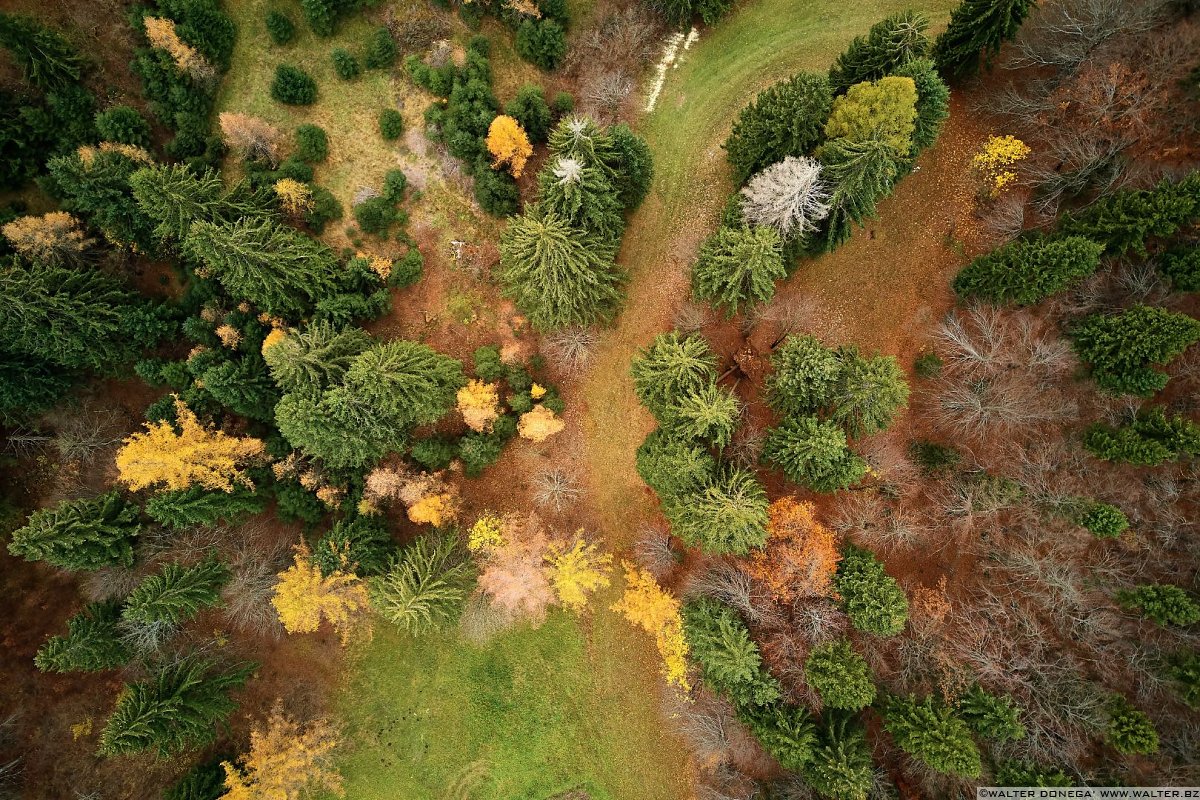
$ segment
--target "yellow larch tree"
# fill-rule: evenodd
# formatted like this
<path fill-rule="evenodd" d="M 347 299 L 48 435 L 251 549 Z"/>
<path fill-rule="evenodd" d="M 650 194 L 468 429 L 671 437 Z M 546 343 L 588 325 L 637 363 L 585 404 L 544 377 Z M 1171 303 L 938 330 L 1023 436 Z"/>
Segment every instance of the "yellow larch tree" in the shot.
<path fill-rule="evenodd" d="M 492 550 L 503 546 L 505 541 L 504 536 L 506 525 L 504 520 L 498 515 L 489 511 L 479 517 L 469 530 L 467 546 L 471 552 L 486 551 Z"/>
<path fill-rule="evenodd" d="M 284 212 L 293 217 L 300 217 L 313 208 L 313 195 L 311 190 L 306 184 L 291 178 L 284 178 L 277 181 L 274 185 L 274 191 Z"/>
<path fill-rule="evenodd" d="M 368 587 L 357 576 L 339 571 L 324 577 L 317 565 L 313 563 L 308 546 L 302 542 L 296 549 L 293 565 L 279 575 L 271 602 L 278 614 L 280 621 L 288 633 L 310 633 L 318 630 L 323 619 L 329 622 L 345 644 L 357 633 L 367 633 L 369 629 L 366 619 L 361 613 L 369 607 Z"/>
<path fill-rule="evenodd" d="M 443 492 L 435 494 L 426 495 L 408 508 L 407 513 L 409 520 L 416 524 L 428 524 L 438 528 L 445 526 L 456 520 L 459 512 L 458 495 L 452 492 Z"/>
<path fill-rule="evenodd" d="M 322 788 L 340 797 L 345 795 L 341 777 L 332 763 L 331 756 L 338 743 L 337 730 L 325 720 L 315 720 L 303 725 L 283 714 L 277 703 L 263 727 L 256 726 L 250 733 L 250 752 L 241 757 L 238 764 L 221 762 L 226 775 L 224 800 L 299 800 L 309 789 Z"/>
<path fill-rule="evenodd" d="M 457 391 L 457 406 L 467 426 L 474 431 L 486 433 L 491 431 L 493 423 L 499 416 L 499 396 L 496 384 L 471 379 L 468 384 Z"/>
<path fill-rule="evenodd" d="M 143 19 L 146 35 L 152 46 L 166 51 L 172 58 L 178 68 L 197 80 L 206 80 L 215 76 L 215 70 L 201 54 L 198 50 L 189 45 L 178 36 L 174 22 L 170 19 L 147 16 Z"/>
<path fill-rule="evenodd" d="M 532 154 L 532 146 L 526 133 L 517 120 L 507 115 L 500 115 L 492 119 L 485 142 L 489 152 L 493 157 L 493 168 L 506 167 L 514 178 L 520 178 L 527 160 Z"/>
<path fill-rule="evenodd" d="M 170 491 L 186 489 L 195 485 L 231 493 L 237 485 L 254 487 L 244 468 L 253 463 L 265 460 L 265 445 L 259 439 L 234 437 L 203 425 L 181 400 L 176 398 L 175 405 L 178 434 L 169 421 L 146 423 L 146 431 L 129 436 L 115 458 L 120 481 L 134 490 L 152 487 Z"/>
<path fill-rule="evenodd" d="M 565 422 L 550 409 L 540 404 L 521 416 L 518 425 L 518 432 L 521 437 L 539 443 L 561 431 L 565 426 Z"/>
<path fill-rule="evenodd" d="M 783 497 L 769 505 L 768 540 L 765 548 L 754 553 L 748 561 L 742 562 L 741 567 L 746 574 L 763 582 L 777 599 L 786 603 L 800 597 L 833 596 L 833 578 L 841 561 L 840 542 L 836 534 L 817 520 L 813 503 L 795 501 L 793 497 Z"/>
<path fill-rule="evenodd" d="M 70 214 L 58 211 L 39 216 L 23 216 L 4 225 L 0 230 L 18 253 L 31 260 L 58 264 L 76 260 L 85 252 L 90 243 L 79 220 Z"/>
<path fill-rule="evenodd" d="M 686 691 L 691 688 L 687 678 L 687 643 L 684 636 L 679 600 L 662 588 L 648 571 L 642 570 L 627 562 L 623 562 L 626 581 L 625 590 L 620 600 L 611 607 L 628 621 L 653 635 L 664 664 L 664 674 L 667 681 Z"/>
<path fill-rule="evenodd" d="M 560 603 L 573 612 L 580 613 L 587 607 L 588 593 L 609 585 L 613 559 L 611 554 L 601 553 L 596 544 L 585 542 L 581 537 L 583 531 L 579 530 L 572 544 L 557 542 L 551 545 L 545 556 L 548 575 Z"/>

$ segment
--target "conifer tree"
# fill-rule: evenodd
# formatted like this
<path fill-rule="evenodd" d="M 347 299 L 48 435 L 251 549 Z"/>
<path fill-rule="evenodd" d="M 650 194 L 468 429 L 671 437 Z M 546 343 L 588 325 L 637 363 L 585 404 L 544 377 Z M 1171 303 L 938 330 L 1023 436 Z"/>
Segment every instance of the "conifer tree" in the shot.
<path fill-rule="evenodd" d="M 335 293 L 336 259 L 324 244 L 300 232 L 266 219 L 248 218 L 229 223 L 213 223 L 202 219 L 193 223 L 185 241 L 185 248 L 209 269 L 233 297 L 250 301 L 268 314 L 293 319 L 304 315 L 321 299 Z"/>
<path fill-rule="evenodd" d="M 545 142 L 549 133 L 552 120 L 551 111 L 541 87 L 535 84 L 525 84 L 518 91 L 514 98 L 505 105 L 505 113 L 516 120 L 526 132 L 530 140 L 535 143 Z"/>
<path fill-rule="evenodd" d="M 127 504 L 115 490 L 94 498 L 78 500 L 65 500 L 51 508 L 36 512 L 30 517 L 25 526 L 13 532 L 8 548 L 10 553 L 30 561 L 41 560 L 59 568 L 71 570 L 93 570 L 112 565 L 131 566 L 134 560 L 133 542 L 141 530 L 137 507 Z"/>
<path fill-rule="evenodd" d="M 532 154 L 532 148 L 527 133 L 515 118 L 505 115 L 497 115 L 490 124 L 486 140 L 487 149 L 493 158 L 492 169 L 498 169 L 505 166 L 514 178 L 518 178 L 522 175 L 526 162 Z"/>
<path fill-rule="evenodd" d="M 267 217 L 265 201 L 242 183 L 230 191 L 226 190 L 219 173 L 208 169 L 198 173 L 184 165 L 152 165 L 140 169 L 131 175 L 129 182 L 133 195 L 144 214 L 157 223 L 155 230 L 158 237 L 180 243 L 186 239 L 192 223 L 198 220 L 224 224 L 250 216 Z"/>
<path fill-rule="evenodd" d="M 132 623 L 160 623 L 177 624 L 193 617 L 203 609 L 218 604 L 221 599 L 220 590 L 230 577 L 229 569 L 214 556 L 210 555 L 207 559 L 191 567 L 184 567 L 176 563 L 165 564 L 159 573 L 147 577 L 129 594 L 121 617 Z"/>
<path fill-rule="evenodd" d="M 982 766 L 979 751 L 971 736 L 968 726 L 948 707 L 930 697 L 919 700 L 914 696 L 894 696 L 887 699 L 884 708 L 884 726 L 901 749 L 935 771 L 964 778 L 975 778 L 981 774 Z"/>
<path fill-rule="evenodd" d="M 232 524 L 246 516 L 262 512 L 267 500 L 244 486 L 235 486 L 231 492 L 209 490 L 201 486 L 193 486 L 187 489 L 156 494 L 146 502 L 145 509 L 147 515 L 164 526 L 175 528 L 185 528 L 196 525 L 213 526 L 221 523 Z"/>
<path fill-rule="evenodd" d="M 746 725 L 763 747 L 788 771 L 799 771 L 811 761 L 816 740 L 814 728 L 807 710 L 802 706 L 786 704 L 780 700 L 764 705 L 738 707 L 737 712 L 738 720 Z"/>
<path fill-rule="evenodd" d="M 735 181 L 740 184 L 752 175 L 790 156 L 797 157 L 808 155 L 824 138 L 824 128 L 832 107 L 832 92 L 826 75 L 802 72 L 759 93 L 755 100 L 740 112 L 724 145 L 728 161 L 733 167 Z"/>
<path fill-rule="evenodd" d="M 975 683 L 955 701 L 955 711 L 975 734 L 985 739 L 996 741 L 1015 741 L 1024 737 L 1027 731 L 1019 719 L 1021 710 L 1008 695 L 993 695 Z"/>
<path fill-rule="evenodd" d="M 660 421 L 667 418 L 666 413 L 669 407 L 681 397 L 698 392 L 716 380 L 716 358 L 703 338 L 696 336 L 681 336 L 676 331 L 659 335 L 633 359 L 631 370 L 635 391 L 640 402 Z"/>
<path fill-rule="evenodd" d="M 535 329 L 545 330 L 572 325 L 587 325 L 613 317 L 623 298 L 620 286 L 625 276 L 613 261 L 613 248 L 594 234 L 573 229 L 567 221 L 552 211 L 541 211 L 535 208 L 511 220 L 501 237 L 499 277 L 505 293 L 528 318 Z"/>
<path fill-rule="evenodd" d="M 820 154 L 826 180 L 833 187 L 829 202 L 830 211 L 824 222 L 824 248 L 832 250 L 849 238 L 855 225 L 862 226 L 865 220 L 874 216 L 877 203 L 889 194 L 899 173 L 899 163 L 895 150 L 884 142 L 872 139 L 857 142 L 846 137 L 825 143 Z"/>
<path fill-rule="evenodd" d="M 919 58 L 906 62 L 891 74 L 898 77 L 907 77 L 912 79 L 917 93 L 916 114 L 912 139 L 912 147 L 908 155 L 908 160 L 915 160 L 919 153 L 934 144 L 949 113 L 950 90 L 938 74 L 933 61 L 927 58 Z"/>
<path fill-rule="evenodd" d="M 891 16 L 873 25 L 866 36 L 858 36 L 852 41 L 847 50 L 838 57 L 830 71 L 829 82 L 835 94 L 842 94 L 855 85 L 867 81 L 874 81 L 894 73 L 897 68 L 914 59 L 923 57 L 928 51 L 929 41 L 925 33 L 930 21 L 920 12 L 906 11 Z"/>
<path fill-rule="evenodd" d="M 831 418 L 845 427 L 849 434 L 856 437 L 881 431 L 887 428 L 897 411 L 907 404 L 909 389 L 902 369 L 894 356 L 861 357 L 854 346 L 839 348 L 838 355 L 842 365 L 837 384 L 831 398 L 832 407 Z"/>
<path fill-rule="evenodd" d="M 458 392 L 467 382 L 460 362 L 421 343 L 398 339 L 377 344 L 356 357 L 348 366 L 341 386 L 331 392 L 333 406 L 376 415 L 402 427 L 435 422 L 455 407 Z"/>
<path fill-rule="evenodd" d="M 1092 376 L 1101 388 L 1111 393 L 1149 396 L 1166 386 L 1169 376 L 1152 368 L 1156 365 L 1166 365 L 1200 339 L 1200 321 L 1184 314 L 1172 312 L 1162 308 L 1137 305 L 1124 311 L 1112 314 L 1096 314 L 1086 317 L 1069 332 L 1074 346 L 1080 358 L 1091 365 Z"/>
<path fill-rule="evenodd" d="M 655 491 L 665 509 L 680 498 L 684 497 L 697 490 L 717 473 L 717 462 L 704 446 L 669 435 L 666 431 L 659 429 L 651 433 L 638 449 L 636 457 L 636 468 L 643 481 Z"/>
<path fill-rule="evenodd" d="M 953 282 L 954 291 L 962 298 L 976 297 L 995 303 L 1033 304 L 1065 289 L 1096 271 L 1105 246 L 1078 235 L 1056 239 L 1039 238 L 1015 241 L 976 259 L 958 273 Z"/>
<path fill-rule="evenodd" d="M 603 241 L 616 245 L 625 229 L 621 202 L 603 169 L 594 162 L 590 163 L 573 156 L 561 156 L 546 165 L 538 176 L 540 208 L 562 219 L 572 228 L 590 233 Z"/>
<path fill-rule="evenodd" d="M 850 725 L 847 719 L 832 721 L 818 733 L 811 760 L 802 766 L 801 773 L 804 779 L 820 796 L 829 800 L 867 800 L 870 791 L 874 784 L 873 765 L 870 748 L 862 727 Z"/>
<path fill-rule="evenodd" d="M 692 546 L 699 546 L 705 553 L 716 554 L 729 553 L 744 555 L 754 548 L 761 548 L 767 539 L 768 501 L 764 488 L 752 471 L 734 468 L 726 470 L 707 480 L 695 491 L 664 510 L 669 514 L 673 533 Z"/>
<path fill-rule="evenodd" d="M 853 650 L 848 640 L 840 639 L 812 648 L 804 665 L 805 678 L 809 686 L 817 692 L 826 707 L 854 711 L 860 710 L 874 701 L 876 692 L 866 660 Z"/>
<path fill-rule="evenodd" d="M 902 630 L 908 618 L 908 601 L 895 579 L 887 575 L 882 564 L 870 551 L 847 545 L 834 582 L 834 587 L 841 598 L 852 625 L 858 630 L 880 636 L 893 636 Z"/>
<path fill-rule="evenodd" d="M 341 778 L 332 762 L 332 754 L 338 743 L 337 730 L 325 720 L 314 720 L 303 725 L 284 715 L 278 705 L 270 713 L 265 726 L 255 726 L 250 735 L 250 752 L 243 756 L 236 767 L 229 762 L 222 762 L 225 780 L 214 797 L 229 800 L 296 800 L 318 787 L 339 796 L 344 794 Z"/>
<path fill-rule="evenodd" d="M 845 432 L 832 422 L 822 421 L 814 416 L 789 416 L 768 434 L 763 451 L 763 458 L 783 471 L 789 480 L 820 492 L 831 492 L 847 488 L 862 479 L 867 470 L 867 463 L 849 449 Z"/>
<path fill-rule="evenodd" d="M 765 302 L 774 297 L 775 281 L 787 276 L 783 255 L 783 243 L 778 230 L 769 226 L 753 227 L 722 227 L 704 242 L 692 271 L 692 286 L 694 295 L 717 306 L 724 307 L 728 316 L 734 316 L 743 305 Z"/>
<path fill-rule="evenodd" d="M 0 46 L 8 50 L 14 60 L 21 69 L 25 80 L 43 90 L 50 91 L 64 88 L 79 81 L 85 62 L 68 40 L 57 32 L 38 23 L 35 18 L 0 12 Z"/>
<path fill-rule="evenodd" d="M 1123 608 L 1135 611 L 1163 626 L 1185 626 L 1200 622 L 1200 605 L 1193 599 L 1181 587 L 1169 584 L 1144 584 L 1131 589 L 1119 591 L 1115 597 Z"/>
<path fill-rule="evenodd" d="M 98 148 L 81 147 L 77 152 L 51 159 L 46 165 L 49 174 L 47 186 L 51 193 L 61 198 L 65 209 L 86 218 L 112 242 L 121 247 L 135 246 L 143 252 L 153 253 L 157 242 L 154 232 L 155 221 L 142 211 L 132 193 L 130 179 L 139 169 L 154 163 L 150 154 L 141 148 L 105 143 Z"/>
<path fill-rule="evenodd" d="M 963 0 L 952 12 L 948 28 L 938 36 L 931 53 L 940 72 L 950 80 L 961 80 L 978 73 L 982 56 L 985 65 L 989 64 L 991 57 L 998 53 L 1003 43 L 1014 38 L 1020 26 L 1034 5 L 1034 0 Z"/>
<path fill-rule="evenodd" d="M 666 428 L 672 436 L 699 441 L 721 448 L 728 446 L 740 420 L 741 405 L 734 393 L 710 383 L 699 391 L 683 394 L 672 403 L 665 412 Z"/>
<path fill-rule="evenodd" d="M 1150 190 L 1124 189 L 1101 198 L 1081 211 L 1065 215 L 1060 219 L 1058 229 L 1061 235 L 1079 235 L 1105 244 L 1108 254 L 1121 255 L 1131 251 L 1142 257 L 1148 256 L 1147 243 L 1151 237 L 1169 238 L 1182 228 L 1194 223 L 1200 215 L 1200 172 L 1194 172 L 1178 182 L 1165 180 Z"/>
<path fill-rule="evenodd" d="M 888 76 L 873 82 L 858 83 L 850 87 L 846 94 L 835 99 L 832 111 L 825 127 L 825 135 L 829 140 L 846 139 L 855 142 L 877 141 L 889 146 L 897 159 L 904 159 L 912 150 L 917 114 L 916 109 L 918 97 L 914 80 L 906 77 Z"/>
<path fill-rule="evenodd" d="M 813 414 L 829 405 L 842 373 L 842 362 L 835 350 L 826 347 L 814 336 L 789 335 L 771 354 L 772 373 L 768 378 L 769 403 L 778 411 L 796 415 Z"/>
<path fill-rule="evenodd" d="M 600 156 L 614 173 L 610 179 L 625 210 L 632 210 L 639 206 L 649 191 L 654 175 L 653 158 L 648 144 L 625 123 L 620 123 L 608 129 L 609 150 Z"/>
<path fill-rule="evenodd" d="M 1098 423 L 1090 427 L 1084 434 L 1084 446 L 1095 456 L 1107 461 L 1122 462 L 1142 466 L 1155 466 L 1180 457 L 1200 455 L 1200 425 L 1182 415 L 1167 416 L 1162 407 L 1155 407 L 1138 415 L 1131 423 L 1116 428 Z"/>
<path fill-rule="evenodd" d="M 161 757 L 169 757 L 191 749 L 205 746 L 216 739 L 218 727 L 237 706 L 228 693 L 233 689 L 240 688 L 256 668 L 257 664 L 241 664 L 228 669 L 219 669 L 216 661 L 195 655 L 162 664 L 146 680 L 126 685 L 100 737 L 100 755 L 112 756 L 154 751 Z"/>
<path fill-rule="evenodd" d="M 36 667 L 43 672 L 101 671 L 120 667 L 132 659 L 132 652 L 122 640 L 117 625 L 120 618 L 120 605 L 113 602 L 89 604 L 80 612 L 67 621 L 68 632 L 66 636 L 51 637 L 38 651 L 34 660 Z"/>
<path fill-rule="evenodd" d="M 264 345 L 263 356 L 277 385 L 286 393 L 314 394 L 341 383 L 343 376 L 353 360 L 371 346 L 373 340 L 367 332 L 357 327 L 339 328 L 327 322 L 313 322 L 301 330 L 289 332 L 286 336 Z"/>
<path fill-rule="evenodd" d="M 1124 697 L 1118 694 L 1113 696 L 1108 704 L 1109 723 L 1106 733 L 1106 739 L 1117 751 L 1125 755 L 1149 755 L 1158 751 L 1160 742 L 1157 731 L 1153 723 L 1145 713 L 1137 709 Z"/>
<path fill-rule="evenodd" d="M 704 681 L 715 692 L 727 695 L 738 709 L 754 706 L 764 706 L 777 702 L 783 694 L 779 683 L 763 666 L 758 647 L 750 636 L 747 627 L 732 608 L 712 598 L 702 598 L 687 603 L 682 610 L 684 630 L 691 657 L 699 664 Z"/>

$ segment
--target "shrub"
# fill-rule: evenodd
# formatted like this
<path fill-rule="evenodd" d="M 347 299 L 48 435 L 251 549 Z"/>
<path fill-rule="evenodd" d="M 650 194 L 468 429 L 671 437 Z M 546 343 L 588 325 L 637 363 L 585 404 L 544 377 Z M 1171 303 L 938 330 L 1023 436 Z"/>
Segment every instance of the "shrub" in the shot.
<path fill-rule="evenodd" d="M 482 209 L 490 215 L 499 217 L 510 216 L 519 210 L 520 193 L 516 181 L 507 171 L 494 169 L 485 157 L 481 157 L 475 164 L 474 175 L 474 194 Z"/>
<path fill-rule="evenodd" d="M 382 193 L 382 197 L 386 200 L 393 203 L 399 203 L 404 199 L 404 194 L 407 184 L 407 176 L 401 169 L 391 169 L 386 172 L 384 177 Z"/>
<path fill-rule="evenodd" d="M 927 440 L 916 440 L 911 443 L 908 450 L 910 457 L 925 474 L 933 476 L 944 475 L 953 471 L 961 461 L 961 453 L 951 446 L 941 444 Z"/>
<path fill-rule="evenodd" d="M 809 154 L 823 139 L 824 129 L 832 107 L 832 93 L 826 76 L 814 73 L 799 73 L 790 79 L 777 83 L 760 93 L 753 102 L 740 112 L 724 145 L 728 161 L 733 167 L 736 181 L 741 184 L 751 175 L 790 156 L 799 157 Z"/>
<path fill-rule="evenodd" d="M 1176 684 L 1174 688 L 1186 704 L 1193 709 L 1200 708 L 1200 652 L 1180 652 L 1168 658 L 1165 667 L 1165 675 Z"/>
<path fill-rule="evenodd" d="M 692 289 L 696 297 L 724 307 L 728 316 L 736 314 L 740 306 L 769 301 L 774 294 L 776 280 L 786 277 L 787 271 L 783 259 L 783 244 L 778 231 L 774 227 L 763 226 L 752 228 L 737 228 L 723 227 L 704 242 L 692 271 Z"/>
<path fill-rule="evenodd" d="M 390 227 L 400 218 L 402 213 L 397 210 L 394 203 L 379 195 L 365 200 L 354 207 L 354 217 L 361 230 L 369 234 L 385 237 L 389 234 Z"/>
<path fill-rule="evenodd" d="M 272 10 L 266 15 L 265 25 L 272 42 L 276 45 L 284 45 L 291 41 L 295 34 L 295 27 L 290 17 L 279 11 Z"/>
<path fill-rule="evenodd" d="M 967 778 L 978 778 L 982 770 L 980 754 L 967 725 L 946 706 L 929 697 L 919 700 L 912 696 L 887 698 L 884 709 L 884 725 L 900 749 L 937 772 Z"/>
<path fill-rule="evenodd" d="M 515 119 L 525 131 L 532 142 L 545 143 L 552 121 L 551 110 L 545 99 L 543 88 L 534 84 L 525 84 L 518 91 L 515 97 L 505 105 L 505 114 Z"/>
<path fill-rule="evenodd" d="M 1074 786 L 1074 782 L 1067 775 L 1057 768 L 1046 768 L 1024 762 L 1010 760 L 999 763 L 995 770 L 994 777 L 997 786 L 1006 787 L 1057 787 L 1068 788 Z"/>
<path fill-rule="evenodd" d="M 329 190 L 323 187 L 315 185 L 311 187 L 312 193 L 312 204 L 303 217 L 305 224 L 312 228 L 319 236 L 329 222 L 341 219 L 343 215 L 343 209 L 341 204 Z"/>
<path fill-rule="evenodd" d="M 914 362 L 914 371 L 918 377 L 925 379 L 930 379 L 938 376 L 944 366 L 943 360 L 934 352 L 930 351 L 926 351 L 917 356 Z"/>
<path fill-rule="evenodd" d="M 300 4 L 305 17 L 313 31 L 319 36 L 330 36 L 333 32 L 337 16 L 341 9 L 339 0 L 300 0 Z"/>
<path fill-rule="evenodd" d="M 315 80 L 305 72 L 293 66 L 282 64 L 277 67 L 271 89 L 271 95 L 276 101 L 290 105 L 310 105 L 315 102 L 317 94 L 317 86 Z"/>
<path fill-rule="evenodd" d="M 1158 263 L 1159 270 L 1171 280 L 1173 288 L 1178 291 L 1195 292 L 1200 290 L 1200 247 L 1172 249 L 1161 257 Z"/>
<path fill-rule="evenodd" d="M 1067 288 L 1095 272 L 1105 246 L 1082 237 L 1075 236 L 1056 239 L 1039 238 L 1013 242 L 975 260 L 956 275 L 952 287 L 961 298 L 976 297 L 995 303 L 1033 304 Z"/>
<path fill-rule="evenodd" d="M 328 140 L 326 132 L 321 127 L 311 124 L 303 124 L 298 126 L 295 132 L 296 151 L 295 156 L 304 162 L 311 164 L 323 162 L 328 156 Z"/>
<path fill-rule="evenodd" d="M 575 103 L 573 97 L 569 92 L 563 91 L 558 91 L 553 99 L 551 107 L 554 114 L 557 118 L 561 118 L 573 112 Z"/>
<path fill-rule="evenodd" d="M 364 63 L 368 69 L 387 69 L 393 66 L 397 53 L 396 44 L 387 26 L 380 26 L 373 31 L 367 45 L 364 58 Z"/>
<path fill-rule="evenodd" d="M 361 67 L 356 57 L 349 51 L 343 48 L 337 48 L 332 51 L 331 56 L 334 67 L 335 74 L 342 80 L 348 81 L 358 77 L 361 73 Z"/>
<path fill-rule="evenodd" d="M 1129 526 L 1129 521 L 1125 514 L 1116 505 L 1094 501 L 1083 501 L 1073 513 L 1073 520 L 1098 538 L 1118 538 Z"/>
<path fill-rule="evenodd" d="M 404 128 L 404 121 L 400 112 L 395 109 L 388 108 L 381 111 L 378 118 L 378 123 L 381 136 L 386 140 L 391 141 L 397 139 L 403 134 Z"/>
<path fill-rule="evenodd" d="M 1151 367 L 1167 364 L 1200 339 L 1200 322 L 1189 316 L 1154 307 L 1137 305 L 1124 311 L 1112 314 L 1095 314 L 1085 318 L 1071 329 L 1070 336 L 1080 359 L 1090 364 L 1093 377 L 1101 388 L 1111 393 L 1149 396 L 1166 385 L 1169 376 Z"/>
<path fill-rule="evenodd" d="M 816 646 L 811 650 L 804 666 L 805 678 L 809 686 L 817 692 L 826 707 L 855 711 L 870 705 L 875 699 L 876 689 L 872 681 L 870 671 L 864 658 L 853 650 L 848 640 L 842 639 Z"/>
<path fill-rule="evenodd" d="M 516 41 L 516 50 L 522 58 L 543 70 L 550 71 L 555 69 L 567 50 L 565 29 L 553 19 L 544 18 L 539 20 L 525 20 L 517 30 Z"/>
<path fill-rule="evenodd" d="M 1126 755 L 1147 755 L 1157 752 L 1159 748 L 1159 739 L 1155 727 L 1147 715 L 1135 708 L 1122 695 L 1114 695 L 1108 705 L 1109 721 L 1106 733 L 1106 740 L 1119 752 Z"/>
<path fill-rule="evenodd" d="M 880 636 L 891 636 L 901 632 L 908 617 L 908 601 L 895 579 L 887 575 L 882 564 L 870 551 L 847 544 L 834 584 L 852 624 L 858 630 Z"/>
<path fill-rule="evenodd" d="M 151 142 L 150 137 L 151 132 L 149 124 L 136 110 L 128 106 L 114 106 L 96 115 L 95 124 L 97 132 L 102 140 L 148 148 Z"/>
<path fill-rule="evenodd" d="M 845 432 L 832 422 L 822 421 L 814 416 L 789 416 L 767 435 L 763 450 L 763 459 L 782 470 L 789 480 L 820 492 L 831 492 L 847 488 L 859 482 L 866 473 L 869 465 L 849 449 Z"/>
<path fill-rule="evenodd" d="M 1193 599 L 1181 587 L 1168 584 L 1145 584 L 1130 590 L 1119 590 L 1116 595 L 1117 602 L 1125 609 L 1135 611 L 1163 626 L 1185 626 L 1200 622 L 1200 605 Z"/>

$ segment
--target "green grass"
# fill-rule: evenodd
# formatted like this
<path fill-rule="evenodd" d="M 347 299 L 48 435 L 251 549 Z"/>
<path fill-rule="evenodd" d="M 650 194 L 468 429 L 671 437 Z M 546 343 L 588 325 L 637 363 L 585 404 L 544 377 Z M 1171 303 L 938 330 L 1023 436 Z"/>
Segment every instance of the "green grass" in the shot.
<path fill-rule="evenodd" d="M 348 746 L 340 764 L 348 796 L 357 800 L 485 800 L 540 800 L 583 787 L 593 800 L 654 800 L 686 796 L 684 756 L 677 743 L 664 737 L 657 719 L 657 678 L 652 667 L 640 661 L 649 643 L 608 610 L 601 609 L 585 631 L 574 617 L 555 611 L 539 629 L 519 628 L 502 634 L 480 649 L 460 641 L 453 630 L 414 640 L 389 628 L 377 632 L 340 699 Z"/>

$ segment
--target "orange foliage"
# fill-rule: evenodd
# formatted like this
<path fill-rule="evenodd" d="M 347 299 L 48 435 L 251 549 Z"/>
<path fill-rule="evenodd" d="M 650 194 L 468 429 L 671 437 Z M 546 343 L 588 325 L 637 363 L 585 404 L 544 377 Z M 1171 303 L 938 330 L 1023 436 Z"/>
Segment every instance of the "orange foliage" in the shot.
<path fill-rule="evenodd" d="M 493 156 L 493 168 L 507 167 L 514 178 L 520 178 L 528 158 L 532 155 L 532 147 L 526 133 L 517 120 L 507 115 L 499 115 L 493 119 L 489 127 L 486 142 L 488 150 Z"/>
<path fill-rule="evenodd" d="M 550 409 L 538 404 L 530 411 L 521 416 L 518 425 L 518 432 L 521 437 L 539 443 L 561 431 L 565 427 L 565 423 Z"/>
<path fill-rule="evenodd" d="M 225 144 L 231 149 L 244 158 L 253 158 L 266 160 L 275 165 L 280 161 L 282 134 L 273 126 L 264 120 L 247 114 L 223 112 L 217 118 Z"/>
<path fill-rule="evenodd" d="M 144 20 L 146 35 L 152 46 L 166 51 L 172 58 L 178 68 L 196 80 L 206 80 L 215 76 L 215 70 L 199 52 L 179 38 L 173 20 L 146 16 Z"/>
<path fill-rule="evenodd" d="M 789 602 L 801 596 L 833 596 L 832 580 L 841 558 L 837 536 L 816 519 L 814 506 L 810 503 L 801 503 L 790 497 L 783 497 L 769 506 L 768 543 L 763 550 L 755 552 L 749 561 L 741 563 L 742 569 L 750 576 L 762 581 L 776 598 L 784 602 Z"/>
<path fill-rule="evenodd" d="M 28 259 L 56 263 L 77 257 L 84 252 L 89 243 L 78 219 L 65 212 L 57 211 L 40 216 L 24 216 L 6 224 L 0 230 L 16 251 Z"/>
<path fill-rule="evenodd" d="M 268 718 L 266 728 L 255 727 L 250 735 L 251 751 L 240 759 L 238 767 L 229 762 L 221 762 L 226 774 L 224 800 L 298 800 L 310 787 L 320 787 L 338 796 L 344 796 L 341 777 L 331 762 L 331 755 L 337 744 L 337 731 L 325 720 L 315 720 L 303 726 L 284 715 L 277 703 Z"/>
<path fill-rule="evenodd" d="M 477 583 L 492 603 L 515 615 L 524 616 L 536 624 L 544 619 L 547 609 L 555 600 L 555 595 L 543 565 L 549 542 L 536 516 L 531 515 L 523 524 L 511 517 L 505 518 L 501 544 L 480 552 L 485 554 Z"/>

